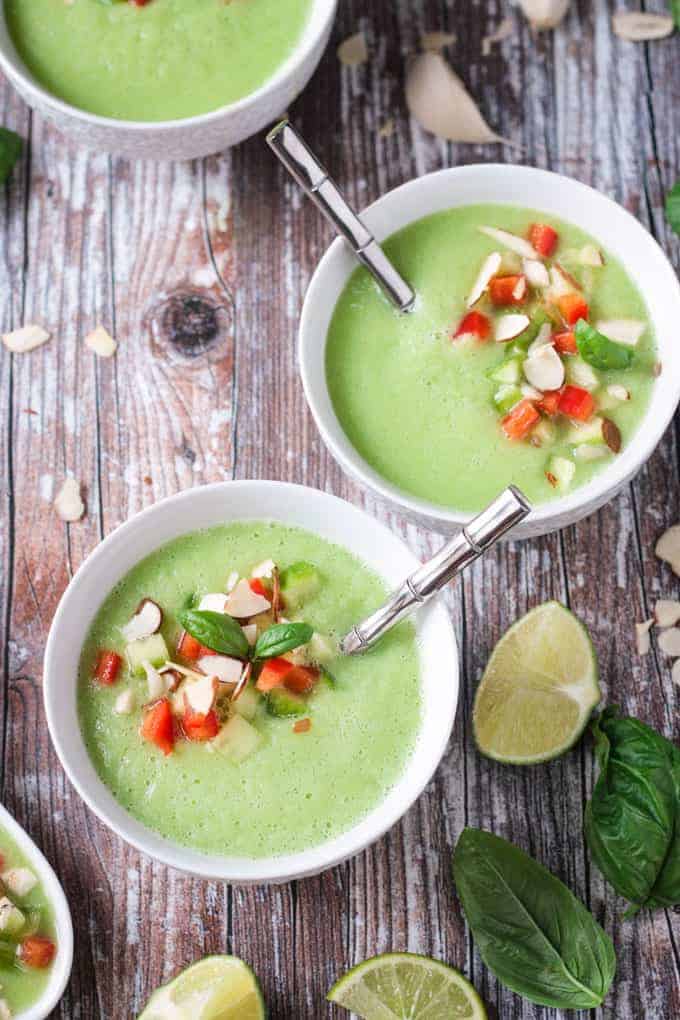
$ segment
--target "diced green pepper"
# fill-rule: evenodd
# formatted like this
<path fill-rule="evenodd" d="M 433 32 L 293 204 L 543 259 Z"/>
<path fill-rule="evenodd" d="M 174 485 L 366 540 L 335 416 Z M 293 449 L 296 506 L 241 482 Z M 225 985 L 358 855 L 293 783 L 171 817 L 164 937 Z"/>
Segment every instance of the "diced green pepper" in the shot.
<path fill-rule="evenodd" d="M 629 367 L 633 359 L 633 351 L 630 347 L 614 342 L 587 323 L 584 319 L 580 319 L 574 329 L 575 338 L 579 353 L 584 360 L 599 370 L 625 369 Z"/>

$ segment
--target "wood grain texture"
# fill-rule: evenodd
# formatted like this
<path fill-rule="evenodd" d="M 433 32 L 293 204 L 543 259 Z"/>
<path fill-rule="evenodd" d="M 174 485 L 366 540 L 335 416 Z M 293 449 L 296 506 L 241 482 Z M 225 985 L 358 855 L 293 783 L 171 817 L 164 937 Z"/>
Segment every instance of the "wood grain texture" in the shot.
<path fill-rule="evenodd" d="M 22 359 L 0 352 L 1 512 L 0 652 L 4 676 L 0 707 L 0 795 L 53 861 L 72 903 L 78 936 L 73 981 L 55 1016 L 71 1020 L 134 1017 L 152 989 L 200 954 L 222 950 L 244 956 L 261 975 L 273 1020 L 340 1020 L 341 1012 L 323 1003 L 328 986 L 345 968 L 378 951 L 405 949 L 435 955 L 464 969 L 502 1020 L 545 1020 L 556 1016 L 503 990 L 481 964 L 463 922 L 450 877 L 450 851 L 464 824 L 486 826 L 522 845 L 569 883 L 614 935 L 619 961 L 618 979 L 597 1020 L 667 1020 L 680 1014 L 680 914 L 669 910 L 623 922 L 622 906 L 589 862 L 582 838 L 582 805 L 595 777 L 589 741 L 556 763 L 528 770 L 503 768 L 478 757 L 468 724 L 475 685 L 494 642 L 519 613 L 547 597 L 564 599 L 588 623 L 598 647 L 606 695 L 678 740 L 678 694 L 663 656 L 636 657 L 632 623 L 647 616 L 656 597 L 678 595 L 678 582 L 651 555 L 656 535 L 680 517 L 677 421 L 631 488 L 598 514 L 558 535 L 503 547 L 477 564 L 447 595 L 462 653 L 461 701 L 453 738 L 434 780 L 400 824 L 367 852 L 317 878 L 275 888 L 238 889 L 191 880 L 144 859 L 101 826 L 71 790 L 48 743 L 40 694 L 42 652 L 51 617 L 69 576 L 100 538 L 133 512 L 181 488 L 231 477 L 280 478 L 320 487 L 364 506 L 392 526 L 424 557 L 441 543 L 360 494 L 327 455 L 306 409 L 294 358 L 297 317 L 310 275 L 331 234 L 285 176 L 259 138 L 203 162 L 156 167 L 71 149 L 4 86 L 0 93 L 2 120 L 29 140 L 27 154 L 8 187 L 0 214 L 0 309 L 2 329 L 37 320 L 53 331 L 52 343 Z M 608 19 L 621 2 L 578 0 L 560 30 L 535 37 L 505 0 L 343 0 L 332 46 L 291 115 L 358 207 L 416 174 L 463 162 L 516 160 L 570 174 L 605 191 L 635 213 L 680 265 L 680 246 L 663 219 L 663 195 L 680 173 L 680 49 L 678 37 L 644 46 L 613 38 Z M 449 56 L 499 133 L 523 144 L 521 154 L 503 146 L 455 146 L 427 136 L 405 115 L 403 71 L 422 30 L 457 31 Z M 83 522 L 67 526 L 57 520 L 50 503 L 66 472 L 81 480 L 89 512 Z M 333 47 L 359 27 L 366 33 L 372 60 L 354 70 L 339 67 Z M 95 360 L 81 339 L 99 321 L 114 332 L 121 346 L 113 361 Z M 482 40 L 508 15 L 515 32 L 482 58 Z M 396 128 L 387 138 L 378 132 L 389 118 Z M 646 9 L 664 10 L 664 0 L 650 0 Z"/>

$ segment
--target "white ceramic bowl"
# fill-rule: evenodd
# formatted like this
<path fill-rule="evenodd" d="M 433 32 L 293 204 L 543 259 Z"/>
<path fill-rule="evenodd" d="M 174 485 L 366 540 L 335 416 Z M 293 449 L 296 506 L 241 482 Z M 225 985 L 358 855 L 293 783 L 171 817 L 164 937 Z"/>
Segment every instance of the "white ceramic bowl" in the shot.
<path fill-rule="evenodd" d="M 280 882 L 318 872 L 360 851 L 379 837 L 400 818 L 420 794 L 434 772 L 446 748 L 455 715 L 458 693 L 458 653 L 449 617 L 442 604 L 431 603 L 415 617 L 422 678 L 423 715 L 416 745 L 401 777 L 383 802 L 350 830 L 323 844 L 292 855 L 255 859 L 204 854 L 170 842 L 138 822 L 121 807 L 98 776 L 89 757 L 79 728 L 76 705 L 77 668 L 81 648 L 97 608 L 117 581 L 138 562 L 163 543 L 190 531 L 236 520 L 272 520 L 304 528 L 346 548 L 394 587 L 418 564 L 414 556 L 398 538 L 364 512 L 335 497 L 310 488 L 270 481 L 233 481 L 196 488 L 164 500 L 139 513 L 118 528 L 93 551 L 75 575 L 59 604 L 48 638 L 44 669 L 44 695 L 50 735 L 64 768 L 80 795 L 105 824 L 138 849 L 169 865 L 197 875 L 241 883 Z"/>
<path fill-rule="evenodd" d="M 336 12 L 337 0 L 314 0 L 308 23 L 298 44 L 290 56 L 260 88 L 240 100 L 207 113 L 185 119 L 157 122 L 120 120 L 92 114 L 59 99 L 39 84 L 20 59 L 8 33 L 3 11 L 4 5 L 0 4 L 0 68 L 25 101 L 74 141 L 87 147 L 142 159 L 169 160 L 192 159 L 218 152 L 236 144 L 258 132 L 278 118 L 306 86 L 320 60 L 328 41 Z"/>
<path fill-rule="evenodd" d="M 629 482 L 653 451 L 674 414 L 680 398 L 680 286 L 674 270 L 658 244 L 633 216 L 606 196 L 577 181 L 554 173 L 522 166 L 489 164 L 450 168 L 415 179 L 386 194 L 363 212 L 363 219 L 379 241 L 423 216 L 454 207 L 480 203 L 503 203 L 524 206 L 563 218 L 587 231 L 620 260 L 645 297 L 656 336 L 663 372 L 655 382 L 649 407 L 633 439 L 619 456 L 590 482 L 559 499 L 537 507 L 512 533 L 513 538 L 541 535 L 569 525 L 598 509 Z M 347 438 L 335 414 L 326 385 L 325 348 L 327 332 L 337 299 L 357 264 L 344 240 L 336 239 L 323 257 L 310 282 L 302 313 L 299 338 L 299 362 L 307 401 L 326 446 L 344 470 L 362 485 L 422 525 L 447 533 L 458 531 L 473 515 L 444 507 L 413 496 L 393 485 L 366 463 Z"/>
<path fill-rule="evenodd" d="M 41 998 L 26 1010 L 14 1014 L 14 1020 L 45 1020 L 60 1000 L 70 977 L 73 959 L 73 930 L 70 910 L 61 885 L 51 866 L 34 842 L 3 806 L 0 803 L 0 830 L 6 831 L 22 852 L 41 883 L 48 899 L 53 906 L 58 943 L 56 956 L 51 968 L 49 980 Z"/>

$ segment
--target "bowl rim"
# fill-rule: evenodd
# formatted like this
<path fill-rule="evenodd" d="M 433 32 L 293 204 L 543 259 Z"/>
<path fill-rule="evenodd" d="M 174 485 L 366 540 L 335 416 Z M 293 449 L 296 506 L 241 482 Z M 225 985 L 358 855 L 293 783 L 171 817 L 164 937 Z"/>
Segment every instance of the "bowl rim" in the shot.
<path fill-rule="evenodd" d="M 56 961 L 42 997 L 26 1009 L 14 1014 L 16 1020 L 45 1020 L 61 999 L 71 976 L 74 948 L 73 926 L 70 909 L 62 885 L 51 864 L 29 834 L 0 802 L 0 828 L 6 830 L 10 836 L 35 869 L 54 912 L 58 939 Z"/>
<path fill-rule="evenodd" d="M 437 643 L 445 646 L 446 661 L 451 664 L 451 681 L 446 710 L 438 715 L 439 741 L 422 747 L 426 712 L 424 710 L 412 754 L 407 760 L 403 771 L 382 800 L 349 828 L 321 844 L 291 854 L 261 858 L 227 857 L 194 850 L 161 836 L 128 813 L 99 778 L 85 749 L 85 755 L 94 774 L 94 793 L 89 788 L 90 780 L 82 776 L 74 760 L 79 746 L 85 747 L 80 731 L 75 742 L 72 731 L 59 722 L 57 705 L 64 700 L 55 663 L 60 636 L 69 607 L 84 579 L 96 572 L 101 561 L 156 514 L 174 509 L 197 498 L 207 499 L 244 490 L 253 496 L 254 513 L 248 519 L 276 521 L 273 496 L 285 495 L 292 500 L 316 500 L 325 513 L 336 514 L 346 535 L 354 528 L 367 527 L 400 554 L 410 569 L 421 564 L 402 539 L 364 510 L 332 494 L 294 483 L 265 480 L 230 480 L 191 488 L 160 500 L 129 517 L 96 546 L 79 567 L 62 596 L 53 619 L 46 645 L 43 678 L 43 695 L 50 738 L 64 770 L 80 797 L 107 827 L 138 850 L 168 866 L 202 878 L 220 880 L 235 884 L 279 883 L 319 873 L 351 857 L 375 842 L 404 815 L 426 788 L 442 760 L 451 736 L 459 699 L 460 663 L 457 644 L 450 616 L 439 597 L 419 610 L 413 619 L 418 631 L 437 628 Z M 150 540 L 145 541 L 146 550 L 137 561 L 172 539 Z M 415 776 L 410 773 L 417 750 L 426 751 L 426 757 Z M 397 803 L 394 795 L 407 777 L 410 785 L 404 800 Z M 284 522 L 325 537 L 317 526 L 300 523 Z M 186 534 L 202 526 L 179 528 L 174 534 Z M 89 625 L 109 587 L 87 621 Z M 345 542 L 345 548 L 360 559 L 359 554 Z M 342 546 L 342 539 L 326 539 Z M 224 520 L 246 520 L 245 515 Z M 120 578 L 131 568 L 127 567 L 120 571 Z M 390 810 L 383 810 L 392 798 Z"/>
<path fill-rule="evenodd" d="M 85 122 L 94 127 L 105 129 L 121 129 L 136 134 L 148 133 L 161 134 L 172 132 L 185 127 L 192 128 L 203 127 L 219 121 L 228 116 L 240 114 L 270 97 L 296 69 L 310 58 L 319 42 L 332 25 L 336 15 L 338 0 L 311 0 L 312 6 L 301 37 L 284 62 L 255 90 L 233 102 L 197 115 L 160 121 L 129 120 L 92 113 L 60 98 L 46 88 L 34 77 L 17 52 L 6 24 L 4 4 L 0 5 L 0 17 L 12 50 L 10 54 L 0 45 L 0 68 L 11 81 L 18 80 L 25 93 L 30 95 L 32 100 L 56 113 Z"/>
<path fill-rule="evenodd" d="M 462 511 L 415 496 L 386 479 L 366 462 L 347 437 L 332 407 L 325 377 L 320 387 L 313 377 L 312 360 L 319 343 L 319 331 L 314 319 L 317 308 L 329 303 L 327 274 L 335 269 L 338 260 L 352 258 L 345 240 L 337 236 L 330 244 L 317 264 L 306 291 L 298 331 L 298 363 L 307 402 L 323 441 L 343 470 L 363 486 L 411 517 L 434 527 L 443 526 L 448 530 L 463 527 L 478 513 Z M 680 283 L 670 261 L 658 242 L 628 210 L 590 185 L 556 172 L 519 164 L 488 163 L 449 167 L 413 178 L 386 192 L 359 213 L 378 241 L 437 210 L 423 211 L 399 224 L 384 229 L 386 219 L 394 219 L 394 209 L 401 200 L 435 181 L 504 176 L 526 178 L 526 183 L 541 181 L 551 188 L 571 188 L 575 197 L 597 202 L 632 225 L 667 271 L 669 286 L 668 301 L 674 301 L 680 314 Z M 680 372 L 674 380 L 674 393 L 662 414 L 654 404 L 659 381 L 654 381 L 648 407 L 627 449 L 635 454 L 626 462 L 614 461 L 585 484 L 564 496 L 535 506 L 524 524 L 513 532 L 515 538 L 557 529 L 596 509 L 615 495 L 650 457 L 671 420 L 680 401 Z M 524 206 L 541 211 L 540 202 L 535 206 L 522 195 L 515 195 L 512 200 L 500 199 L 498 204 Z M 450 208 L 475 202 L 456 203 L 452 201 Z M 352 270 L 348 268 L 345 284 Z M 649 418 L 654 407 L 655 418 Z"/>

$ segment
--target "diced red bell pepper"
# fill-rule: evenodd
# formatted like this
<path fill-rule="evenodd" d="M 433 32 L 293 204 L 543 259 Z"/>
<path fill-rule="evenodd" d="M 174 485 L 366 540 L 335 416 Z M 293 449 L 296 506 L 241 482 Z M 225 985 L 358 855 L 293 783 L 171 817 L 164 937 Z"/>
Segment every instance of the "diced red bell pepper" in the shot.
<path fill-rule="evenodd" d="M 19 945 L 17 955 L 19 960 L 23 965 L 35 969 L 44 969 L 52 963 L 56 953 L 56 945 L 49 937 L 38 935 L 31 935 L 22 940 Z"/>
<path fill-rule="evenodd" d="M 558 239 L 558 234 L 556 230 L 549 225 L 541 223 L 533 223 L 529 229 L 529 240 L 534 249 L 541 255 L 545 257 L 551 256 L 557 247 Z"/>
<path fill-rule="evenodd" d="M 539 410 L 550 417 L 556 416 L 559 412 L 559 403 L 562 391 L 560 390 L 555 390 L 551 391 L 545 391 L 536 403 Z"/>
<path fill-rule="evenodd" d="M 319 674 L 318 670 L 310 667 L 295 666 L 284 676 L 284 686 L 292 692 L 299 694 L 305 694 L 312 690 L 318 680 Z"/>
<path fill-rule="evenodd" d="M 181 657 L 191 661 L 195 661 L 206 655 L 213 655 L 217 654 L 215 651 L 204 646 L 196 639 L 186 631 L 184 631 L 178 643 L 177 652 Z"/>
<path fill-rule="evenodd" d="M 527 281 L 523 275 L 510 275 L 512 276 L 496 277 L 489 282 L 489 295 L 493 304 L 498 306 L 518 305 L 524 303 L 527 293 Z"/>
<path fill-rule="evenodd" d="M 578 350 L 574 333 L 571 331 L 562 331 L 553 335 L 553 345 L 558 354 L 563 355 L 573 355 L 578 353 Z"/>
<path fill-rule="evenodd" d="M 252 592 L 269 599 L 269 593 L 263 582 L 260 578 L 254 578 L 249 581 L 249 586 Z"/>
<path fill-rule="evenodd" d="M 188 739 L 192 741 L 201 742 L 209 740 L 216 736 L 219 730 L 219 721 L 216 713 L 213 708 L 206 713 L 195 712 L 187 705 L 182 720 L 182 726 Z"/>
<path fill-rule="evenodd" d="M 581 319 L 587 320 L 589 316 L 589 307 L 583 296 L 576 292 L 571 292 L 556 299 L 557 306 L 564 320 L 569 326 L 573 326 Z"/>
<path fill-rule="evenodd" d="M 464 316 L 452 338 L 455 339 L 465 336 L 472 336 L 480 340 L 485 340 L 489 338 L 491 331 L 491 323 L 488 317 L 476 311 L 472 310 Z"/>
<path fill-rule="evenodd" d="M 517 403 L 501 421 L 501 426 L 506 436 L 512 440 L 519 440 L 525 438 L 532 428 L 540 420 L 540 415 L 532 402 L 527 399 L 523 399 Z"/>
<path fill-rule="evenodd" d="M 166 755 L 172 754 L 175 739 L 174 730 L 174 722 L 170 702 L 166 699 L 161 699 L 148 708 L 144 716 L 141 728 L 141 734 L 144 739 L 156 745 Z"/>
<path fill-rule="evenodd" d="M 111 685 L 116 682 L 122 662 L 121 656 L 114 652 L 109 650 L 100 650 L 94 670 L 94 679 L 99 683 L 105 685 Z"/>
<path fill-rule="evenodd" d="M 585 421 L 589 419 L 593 413 L 595 406 L 595 402 L 591 394 L 583 388 L 571 385 L 566 385 L 561 394 L 558 406 L 559 412 L 573 419 L 580 421 Z"/>
<path fill-rule="evenodd" d="M 285 677 L 294 666 L 289 660 L 282 658 L 273 658 L 266 661 L 258 677 L 256 684 L 256 688 L 264 693 L 268 692 L 274 688 L 283 685 Z"/>
<path fill-rule="evenodd" d="M 293 732 L 297 734 L 302 733 L 308 732 L 311 728 L 312 722 L 310 718 L 305 718 L 296 721 L 293 726 Z"/>

